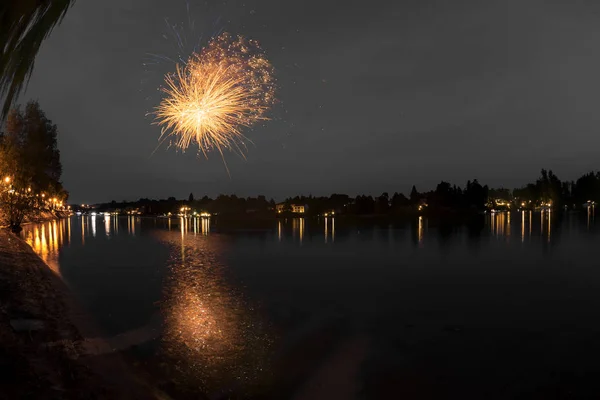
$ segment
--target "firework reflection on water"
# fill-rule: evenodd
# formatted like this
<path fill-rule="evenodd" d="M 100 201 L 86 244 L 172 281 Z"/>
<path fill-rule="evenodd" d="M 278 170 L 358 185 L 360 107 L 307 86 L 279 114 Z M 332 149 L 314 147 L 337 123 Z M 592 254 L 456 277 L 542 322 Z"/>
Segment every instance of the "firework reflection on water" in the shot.
<path fill-rule="evenodd" d="M 251 305 L 243 299 L 242 294 L 227 283 L 223 276 L 225 266 L 221 263 L 222 255 L 226 250 L 224 241 L 218 237 L 196 236 L 185 231 L 182 236 L 175 232 L 158 232 L 160 240 L 172 246 L 169 268 L 161 309 L 164 316 L 165 328 L 160 351 L 176 369 L 178 375 L 174 379 L 189 385 L 192 391 L 197 391 L 199 386 L 202 390 L 210 392 L 223 387 L 242 387 L 246 390 L 263 384 L 268 377 L 268 363 L 273 342 Z"/>

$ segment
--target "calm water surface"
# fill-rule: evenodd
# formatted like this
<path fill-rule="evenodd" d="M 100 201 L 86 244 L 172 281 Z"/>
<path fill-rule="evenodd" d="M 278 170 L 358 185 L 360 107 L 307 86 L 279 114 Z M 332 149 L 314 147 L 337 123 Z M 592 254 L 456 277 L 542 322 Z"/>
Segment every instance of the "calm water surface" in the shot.
<path fill-rule="evenodd" d="M 600 231 L 593 214 L 521 213 L 488 215 L 473 223 L 460 225 L 437 224 L 422 217 L 407 223 L 351 223 L 338 219 L 294 219 L 274 221 L 270 230 L 221 230 L 219 221 L 87 216 L 28 226 L 22 236 L 66 283 L 93 317 L 112 346 L 146 367 L 158 384 L 182 398 L 193 391 L 243 393 L 242 397 L 259 396 L 313 398 L 311 382 L 322 380 L 344 388 L 354 398 L 468 398 L 586 398 L 599 393 L 596 382 L 597 360 L 600 356 L 600 265 L 598 258 Z"/>

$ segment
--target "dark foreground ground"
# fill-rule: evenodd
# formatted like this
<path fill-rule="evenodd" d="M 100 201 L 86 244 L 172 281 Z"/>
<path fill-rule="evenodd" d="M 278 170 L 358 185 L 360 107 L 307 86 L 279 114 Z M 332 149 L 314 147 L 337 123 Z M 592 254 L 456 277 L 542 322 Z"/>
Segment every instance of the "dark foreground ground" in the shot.
<path fill-rule="evenodd" d="M 67 288 L 34 253 L 29 246 L 7 231 L 0 228 L 0 371 L 0 398 L 21 399 L 142 399 L 160 398 L 160 394 L 156 393 L 129 373 L 117 355 L 98 357 L 85 356 L 81 348 L 81 329 L 72 323 L 77 318 L 91 330 L 91 324 L 83 321 L 83 314 L 78 315 L 76 304 L 68 304 Z"/>

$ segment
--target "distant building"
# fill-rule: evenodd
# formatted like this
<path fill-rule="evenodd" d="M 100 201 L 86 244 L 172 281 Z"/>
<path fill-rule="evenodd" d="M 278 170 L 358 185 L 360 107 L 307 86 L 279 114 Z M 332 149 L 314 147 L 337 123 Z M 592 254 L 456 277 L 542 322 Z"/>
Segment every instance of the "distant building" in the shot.
<path fill-rule="evenodd" d="M 127 215 L 141 215 L 142 213 L 142 212 L 139 208 L 127 207 L 125 210 Z"/>
<path fill-rule="evenodd" d="M 306 208 L 305 205 L 298 205 L 292 204 L 291 206 L 293 214 L 294 213 L 304 213 Z"/>
<path fill-rule="evenodd" d="M 299 214 L 302 214 L 306 212 L 307 206 L 305 205 L 291 204 L 290 207 L 291 212 Z M 276 209 L 277 213 L 281 213 L 287 210 L 286 209 L 285 203 L 278 203 L 280 204 L 276 204 Z"/>

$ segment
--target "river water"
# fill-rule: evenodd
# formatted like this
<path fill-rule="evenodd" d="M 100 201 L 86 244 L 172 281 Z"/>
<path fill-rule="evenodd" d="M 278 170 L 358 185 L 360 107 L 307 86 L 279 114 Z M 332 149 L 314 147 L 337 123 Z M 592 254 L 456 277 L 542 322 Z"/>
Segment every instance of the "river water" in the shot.
<path fill-rule="evenodd" d="M 198 398 L 198 393 L 228 393 L 231 397 L 326 398 L 580 398 L 599 393 L 595 367 L 600 354 L 600 263 L 598 257 L 600 230 L 592 213 L 515 212 L 482 216 L 469 224 L 442 224 L 420 218 L 404 223 L 345 222 L 341 219 L 280 219 L 264 230 L 221 229 L 218 220 L 82 216 L 25 227 L 22 236 L 69 288 L 97 323 L 109 348 L 120 351 L 173 398 Z"/>

